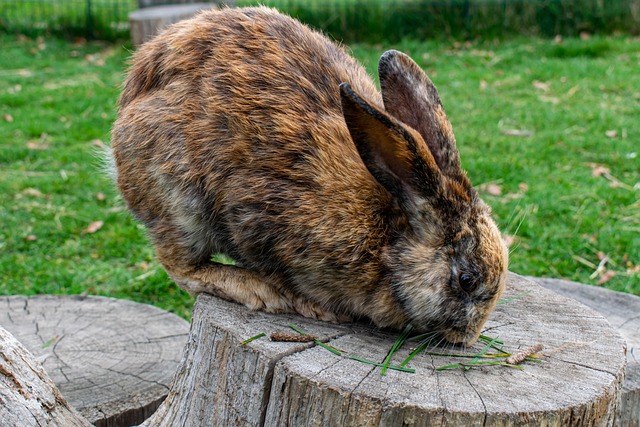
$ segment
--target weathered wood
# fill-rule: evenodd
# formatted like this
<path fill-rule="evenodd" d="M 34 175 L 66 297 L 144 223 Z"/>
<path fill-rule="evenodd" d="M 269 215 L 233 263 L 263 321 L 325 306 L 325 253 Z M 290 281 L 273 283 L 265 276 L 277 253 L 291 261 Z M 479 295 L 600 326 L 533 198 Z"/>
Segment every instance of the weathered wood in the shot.
<path fill-rule="evenodd" d="M 92 423 L 98 426 L 127 426 L 140 423 L 154 412 L 168 392 L 168 386 L 176 370 L 188 333 L 189 324 L 175 315 L 148 305 L 110 298 L 91 296 L 86 297 L 45 295 L 29 297 L 20 296 L 0 297 L 0 324 L 15 336 L 39 360 L 70 404 Z"/>
<path fill-rule="evenodd" d="M 560 294 L 578 301 L 603 315 L 627 342 L 627 364 L 625 380 L 623 386 L 619 417 L 617 422 L 618 426 L 640 427 L 640 297 L 624 293 L 612 291 L 607 289 L 558 279 L 538 278 L 531 278 L 543 286 Z"/>
<path fill-rule="evenodd" d="M 383 360 L 399 333 L 381 331 L 364 324 L 334 325 L 293 316 L 278 316 L 254 312 L 207 295 L 200 295 L 196 303 L 189 340 L 169 395 L 154 415 L 142 425 L 149 427 L 179 425 L 188 426 L 224 425 L 229 426 L 359 426 L 500 425 L 549 425 L 554 426 L 613 425 L 624 375 L 625 355 L 624 341 L 603 317 L 580 304 L 551 292 L 524 278 L 510 274 L 505 298 L 521 295 L 516 299 L 499 305 L 486 326 L 486 334 L 500 337 L 507 349 L 514 351 L 539 343 L 544 344 L 549 354 L 541 363 L 526 362 L 524 371 L 503 367 L 492 367 L 438 371 L 433 368 L 461 360 L 455 357 L 419 354 L 409 364 L 417 373 L 390 371 L 382 377 L 379 368 L 336 355 L 312 343 L 292 343 L 272 342 L 264 337 L 240 346 L 241 341 L 260 333 L 289 331 L 287 324 L 291 322 L 345 352 L 379 362 Z M 413 348 L 406 346 L 393 359 L 392 364 L 399 364 Z M 475 352 L 483 347 L 476 344 Z"/>
<path fill-rule="evenodd" d="M 8 427 L 37 427 L 41 426 L 60 427 L 89 427 L 90 423 L 68 404 L 55 385 L 33 355 L 8 332 L 0 327 L 0 425 Z"/>
<path fill-rule="evenodd" d="M 210 3 L 190 3 L 166 5 L 162 6 L 147 7 L 134 11 L 129 14 L 130 29 L 133 45 L 138 46 L 150 39 L 165 27 L 171 24 L 191 17 L 201 10 L 204 10 L 220 6 L 218 2 Z"/>

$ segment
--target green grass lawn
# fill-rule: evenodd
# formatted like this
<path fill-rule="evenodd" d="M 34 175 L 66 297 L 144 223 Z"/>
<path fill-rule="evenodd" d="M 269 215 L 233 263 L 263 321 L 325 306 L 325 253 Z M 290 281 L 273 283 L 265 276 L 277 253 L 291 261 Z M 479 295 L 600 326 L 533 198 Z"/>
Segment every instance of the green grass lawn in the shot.
<path fill-rule="evenodd" d="M 406 42 L 394 45 L 354 46 L 353 52 L 373 74 L 380 54 L 386 48 L 402 49 L 416 59 L 436 83 L 456 133 L 464 167 L 486 201 L 493 207 L 499 225 L 511 240 L 511 270 L 522 274 L 561 277 L 640 294 L 640 83 L 640 42 L 630 38 L 594 38 L 587 40 L 527 40 L 459 44 L 451 42 Z M 115 115 L 115 104 L 130 51 L 119 46 L 93 43 L 74 44 L 56 39 L 33 40 L 4 35 L 0 37 L 0 181 L 0 294 L 83 293 L 106 295 L 154 304 L 188 318 L 193 300 L 170 281 L 155 258 L 142 227 L 133 221 L 104 173 L 95 153 L 109 140 L 109 130 Z"/>

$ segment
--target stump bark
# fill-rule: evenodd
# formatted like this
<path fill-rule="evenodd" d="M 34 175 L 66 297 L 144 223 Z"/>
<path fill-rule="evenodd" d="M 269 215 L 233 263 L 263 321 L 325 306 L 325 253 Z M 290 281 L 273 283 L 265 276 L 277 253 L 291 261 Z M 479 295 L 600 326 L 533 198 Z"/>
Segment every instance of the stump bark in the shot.
<path fill-rule="evenodd" d="M 9 333 L 4 329 L 0 327 L 0 424 L 4 426 L 35 427 L 45 426 L 56 427 L 90 427 L 89 422 L 67 403 L 41 365 L 32 354 Z"/>
<path fill-rule="evenodd" d="M 171 380 L 177 368 L 188 335 L 189 323 L 170 313 L 148 305 L 110 298 L 91 296 L 87 297 L 42 295 L 29 297 L 20 296 L 0 297 L 0 324 L 10 332 L 38 359 L 68 402 L 93 424 L 100 427 L 127 426 L 140 423 L 153 413 L 167 394 Z"/>
<path fill-rule="evenodd" d="M 415 369 L 415 373 L 389 371 L 382 377 L 380 368 L 344 356 L 353 355 L 377 362 L 382 362 L 398 336 L 398 331 L 382 331 L 365 324 L 334 325 L 289 315 L 278 316 L 248 311 L 243 307 L 202 294 L 196 302 L 189 339 L 169 395 L 154 415 L 142 425 L 149 427 L 179 425 L 188 426 L 343 426 L 428 426 L 432 425 L 505 426 L 545 425 L 562 426 L 613 426 L 622 388 L 625 363 L 625 342 L 604 318 L 581 304 L 553 293 L 524 278 L 510 274 L 504 304 L 499 305 L 486 325 L 485 334 L 501 338 L 507 350 L 514 352 L 538 343 L 544 344 L 548 355 L 539 363 L 525 362 L 523 370 L 499 366 L 438 371 L 434 369 L 466 359 L 423 353 L 415 356 L 407 366 Z M 287 323 L 292 323 L 342 351 L 343 356 L 338 356 L 313 343 L 283 343 L 261 338 L 241 346 L 242 341 L 259 333 L 290 332 Z M 391 362 L 397 366 L 417 344 L 413 343 L 400 349 Z M 480 351 L 483 345 L 477 345 L 470 352 Z"/>
<path fill-rule="evenodd" d="M 607 289 L 558 279 L 538 278 L 531 278 L 546 288 L 565 296 L 576 300 L 603 315 L 627 342 L 627 363 L 625 379 L 623 386 L 619 415 L 616 425 L 630 427 L 640 427 L 640 297 L 624 293 L 612 291 Z"/>

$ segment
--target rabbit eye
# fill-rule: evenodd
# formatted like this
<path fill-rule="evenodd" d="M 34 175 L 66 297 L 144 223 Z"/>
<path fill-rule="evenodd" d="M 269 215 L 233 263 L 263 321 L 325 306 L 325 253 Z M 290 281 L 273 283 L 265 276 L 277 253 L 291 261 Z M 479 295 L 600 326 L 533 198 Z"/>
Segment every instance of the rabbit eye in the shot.
<path fill-rule="evenodd" d="M 461 273 L 458 278 L 458 282 L 463 291 L 467 292 L 468 293 L 473 291 L 476 287 L 476 285 L 477 281 L 469 274 L 465 273 Z"/>

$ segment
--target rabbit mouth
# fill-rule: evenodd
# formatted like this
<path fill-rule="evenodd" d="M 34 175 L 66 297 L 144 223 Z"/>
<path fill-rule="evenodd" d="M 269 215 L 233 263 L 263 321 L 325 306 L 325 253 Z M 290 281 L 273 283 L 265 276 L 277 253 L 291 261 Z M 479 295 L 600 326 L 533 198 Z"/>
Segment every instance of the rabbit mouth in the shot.
<path fill-rule="evenodd" d="M 466 331 L 462 332 L 458 331 L 451 331 L 451 330 L 443 333 L 445 340 L 450 343 L 456 345 L 462 345 L 467 347 L 471 347 L 478 339 L 480 335 L 480 331 Z"/>

